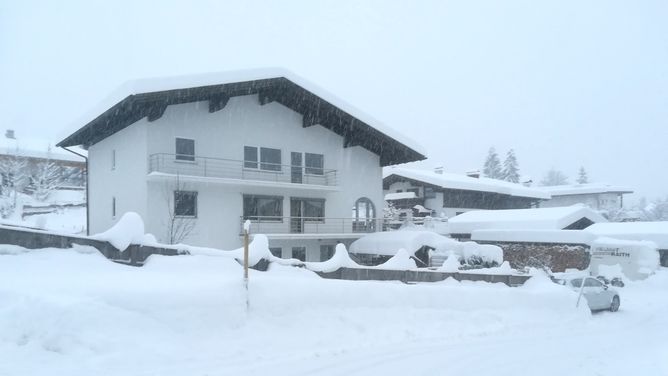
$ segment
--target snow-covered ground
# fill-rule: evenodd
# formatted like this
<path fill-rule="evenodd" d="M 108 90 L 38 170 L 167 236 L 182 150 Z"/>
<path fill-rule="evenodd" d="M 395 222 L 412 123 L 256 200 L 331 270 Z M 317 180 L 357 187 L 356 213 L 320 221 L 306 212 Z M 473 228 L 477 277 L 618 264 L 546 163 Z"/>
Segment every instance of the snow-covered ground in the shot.
<path fill-rule="evenodd" d="M 86 207 L 64 207 L 54 212 L 45 214 L 26 216 L 22 219 L 22 208 L 24 205 L 36 207 L 42 207 L 52 205 L 80 204 L 85 203 L 85 192 L 78 190 L 54 190 L 49 196 L 46 201 L 38 201 L 31 196 L 26 194 L 19 194 L 17 198 L 17 206 L 13 213 L 7 218 L 0 218 L 0 224 L 37 228 L 61 233 L 80 234 L 86 234 Z M 11 197 L 0 199 L 13 200 Z"/>
<path fill-rule="evenodd" d="M 553 375 L 596 375 L 667 374 L 668 332 L 668 271 L 664 269 L 645 281 L 629 283 L 622 291 L 621 312 L 590 315 L 584 306 L 575 309 L 576 294 L 539 276 L 518 289 L 499 284 L 446 282 L 408 285 L 397 282 L 368 282 L 325 280 L 304 269 L 277 265 L 265 272 L 250 271 L 250 307 L 247 312 L 240 265 L 231 258 L 208 255 L 170 257 L 152 256 L 145 267 L 135 268 L 109 262 L 91 248 L 34 250 L 2 245 L 0 253 L 0 375 L 338 375 L 373 374 L 396 375 L 507 375 L 530 374 Z"/>

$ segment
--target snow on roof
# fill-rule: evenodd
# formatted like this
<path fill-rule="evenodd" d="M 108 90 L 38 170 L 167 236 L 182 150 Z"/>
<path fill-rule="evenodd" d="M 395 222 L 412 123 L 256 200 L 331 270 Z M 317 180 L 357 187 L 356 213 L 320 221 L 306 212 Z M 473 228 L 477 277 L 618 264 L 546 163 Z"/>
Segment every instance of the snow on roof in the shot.
<path fill-rule="evenodd" d="M 627 187 L 616 186 L 603 183 L 590 183 L 586 184 L 563 185 L 555 186 L 536 187 L 539 189 L 550 194 L 552 196 L 578 195 L 583 194 L 617 193 L 633 193 L 633 190 Z"/>
<path fill-rule="evenodd" d="M 84 162 L 84 159 L 61 148 L 55 146 L 56 143 L 44 139 L 24 138 L 12 138 L 2 137 L 0 140 L 0 155 L 14 155 L 26 157 L 48 159 L 66 161 Z M 71 149 L 80 154 L 86 155 L 86 151 L 75 147 Z"/>
<path fill-rule="evenodd" d="M 476 241 L 492 241 L 515 242 L 542 243 L 586 244 L 590 244 L 596 237 L 594 234 L 583 231 L 557 230 L 474 230 L 471 234 L 471 240 Z"/>
<path fill-rule="evenodd" d="M 352 243 L 349 249 L 351 253 L 382 255 L 392 256 L 396 254 L 399 249 L 405 249 L 408 253 L 413 254 L 423 246 L 428 245 L 436 248 L 436 245 L 443 242 L 456 242 L 456 241 L 430 231 L 412 230 L 398 230 L 396 231 L 378 232 L 369 234 L 364 236 Z"/>
<path fill-rule="evenodd" d="M 128 81 L 122 85 L 97 105 L 87 112 L 73 124 L 65 129 L 60 138 L 65 139 L 80 129 L 82 125 L 87 124 L 130 95 L 137 94 L 214 85 L 283 77 L 323 99 L 372 127 L 424 156 L 427 152 L 413 140 L 384 125 L 376 119 L 320 87 L 288 70 L 281 68 L 262 68 L 255 69 L 165 77 L 148 78 Z"/>
<path fill-rule="evenodd" d="M 641 240 L 652 241 L 661 249 L 668 249 L 668 222 L 664 221 L 662 222 L 627 222 L 605 223 L 597 223 L 584 230 L 595 235 L 621 239 L 634 240 Z"/>
<path fill-rule="evenodd" d="M 475 178 L 453 173 L 437 173 L 433 171 L 412 169 L 399 167 L 390 167 L 383 170 L 383 178 L 393 175 L 397 175 L 408 179 L 415 180 L 448 189 L 467 190 L 485 192 L 490 192 L 520 197 L 525 197 L 539 199 L 550 199 L 551 197 L 547 192 L 537 189 L 526 187 L 520 184 L 513 183 L 494 179 L 484 178 Z"/>
<path fill-rule="evenodd" d="M 397 192 L 395 193 L 389 193 L 385 195 L 385 201 L 408 199 L 416 198 L 417 197 L 415 193 L 416 192 Z"/>
<path fill-rule="evenodd" d="M 608 222 L 605 218 L 596 212 L 582 204 L 572 206 L 548 208 L 524 209 L 498 210 L 473 210 L 448 219 L 449 229 L 451 234 L 469 234 L 476 230 L 490 229 L 499 230 L 561 230 L 584 217 L 594 222 Z"/>

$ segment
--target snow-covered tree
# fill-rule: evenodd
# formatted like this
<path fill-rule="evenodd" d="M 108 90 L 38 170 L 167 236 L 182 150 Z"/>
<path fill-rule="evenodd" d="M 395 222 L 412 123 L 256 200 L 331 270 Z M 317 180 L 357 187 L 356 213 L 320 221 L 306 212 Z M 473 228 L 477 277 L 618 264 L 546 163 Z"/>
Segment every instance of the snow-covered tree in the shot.
<path fill-rule="evenodd" d="M 45 201 L 49 196 L 61 183 L 62 176 L 61 175 L 61 168 L 50 160 L 46 160 L 37 163 L 34 168 L 30 177 L 30 187 L 33 192 L 33 196 L 40 201 Z"/>
<path fill-rule="evenodd" d="M 503 174 L 500 160 L 496 151 L 494 147 L 491 147 L 488 152 L 488 153 L 483 169 L 483 176 L 494 179 L 503 179 Z"/>
<path fill-rule="evenodd" d="M 563 185 L 568 184 L 568 179 L 566 175 L 560 171 L 555 169 L 556 168 L 551 168 L 546 174 L 541 182 L 541 185 L 546 186 L 550 186 Z"/>
<path fill-rule="evenodd" d="M 519 183 L 520 178 L 519 176 L 519 172 L 517 160 L 513 149 L 510 149 L 507 153 L 503 165 L 503 170 L 502 174 L 503 176 L 503 180 L 515 183 Z"/>
<path fill-rule="evenodd" d="M 587 173 L 583 166 L 581 166 L 579 170 L 578 176 L 577 180 L 576 180 L 578 184 L 586 184 L 589 182 Z"/>
<path fill-rule="evenodd" d="M 164 201 L 166 205 L 167 225 L 166 241 L 170 244 L 177 244 L 182 242 L 189 236 L 194 233 L 196 225 L 196 216 L 192 215 L 182 215 L 178 211 L 182 203 L 180 200 L 185 200 L 187 196 L 179 193 L 182 192 L 187 192 L 188 187 L 180 179 L 178 174 L 174 181 L 164 185 Z M 197 209 L 195 206 L 195 213 Z"/>
<path fill-rule="evenodd" d="M 17 205 L 18 194 L 23 192 L 29 181 L 29 176 L 27 170 L 28 164 L 26 159 L 17 150 L 13 154 L 7 155 L 0 160 L 1 191 L 0 200 L 0 215 L 5 218 L 11 215 L 14 211 Z"/>

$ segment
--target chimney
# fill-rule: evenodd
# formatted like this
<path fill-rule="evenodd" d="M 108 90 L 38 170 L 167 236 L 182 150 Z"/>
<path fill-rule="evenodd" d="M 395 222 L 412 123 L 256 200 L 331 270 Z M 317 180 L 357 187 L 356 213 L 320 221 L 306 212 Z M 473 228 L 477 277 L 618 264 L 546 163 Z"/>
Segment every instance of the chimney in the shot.
<path fill-rule="evenodd" d="M 442 166 L 438 166 L 440 167 L 435 167 L 434 169 L 434 173 L 439 174 L 443 174 L 444 170 L 444 167 Z"/>
<path fill-rule="evenodd" d="M 480 178 L 480 171 L 478 170 L 474 170 L 476 171 L 470 171 L 466 173 L 466 176 L 474 178 Z"/>
<path fill-rule="evenodd" d="M 7 129 L 5 135 L 6 138 L 11 139 L 15 139 L 15 134 L 13 129 Z"/>

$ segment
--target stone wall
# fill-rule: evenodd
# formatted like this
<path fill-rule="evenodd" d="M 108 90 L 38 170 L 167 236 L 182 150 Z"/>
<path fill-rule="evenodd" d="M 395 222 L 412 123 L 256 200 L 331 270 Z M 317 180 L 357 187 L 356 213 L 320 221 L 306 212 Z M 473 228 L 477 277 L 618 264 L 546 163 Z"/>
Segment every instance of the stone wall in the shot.
<path fill-rule="evenodd" d="M 496 245 L 502 248 L 503 252 L 504 261 L 508 261 L 513 269 L 522 269 L 526 267 L 543 268 L 548 268 L 554 272 L 562 272 L 566 269 L 574 269 L 585 270 L 589 265 L 590 259 L 589 246 L 582 244 L 533 243 L 515 242 L 508 242 L 478 241 L 478 243 Z"/>

